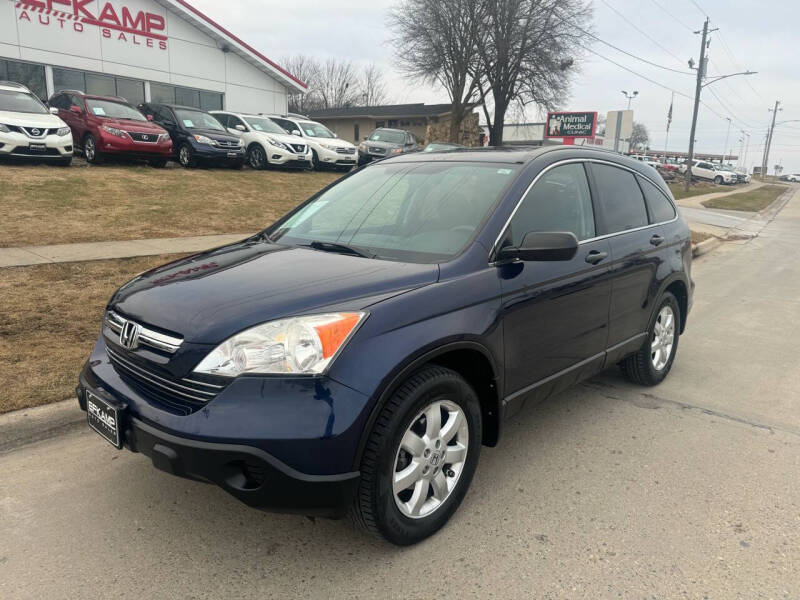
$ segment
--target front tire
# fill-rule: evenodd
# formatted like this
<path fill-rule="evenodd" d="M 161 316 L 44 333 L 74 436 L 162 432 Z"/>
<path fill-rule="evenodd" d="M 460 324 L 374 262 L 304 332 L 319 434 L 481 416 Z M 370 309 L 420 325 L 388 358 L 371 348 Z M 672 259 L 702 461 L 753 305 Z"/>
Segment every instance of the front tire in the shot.
<path fill-rule="evenodd" d="M 320 170 L 321 166 L 318 156 L 317 152 L 316 151 L 312 149 L 312 153 L 311 168 L 312 170 L 316 171 Z"/>
<path fill-rule="evenodd" d="M 189 145 L 184 143 L 180 147 L 178 151 L 178 158 L 179 162 L 183 167 L 188 168 L 193 168 L 197 166 L 197 161 L 195 157 L 192 149 Z"/>
<path fill-rule="evenodd" d="M 648 328 L 648 333 L 642 346 L 637 353 L 623 360 L 620 364 L 622 371 L 629 380 L 640 385 L 653 386 L 662 382 L 670 371 L 677 352 L 680 332 L 681 316 L 678 303 L 674 295 L 669 292 L 665 292 Z"/>
<path fill-rule="evenodd" d="M 480 452 L 482 427 L 480 405 L 474 390 L 457 372 L 431 364 L 411 375 L 394 394 L 381 411 L 366 444 L 361 465 L 361 478 L 352 513 L 357 525 L 398 545 L 409 545 L 420 541 L 435 533 L 449 520 L 465 496 L 477 465 Z"/>
<path fill-rule="evenodd" d="M 720 176 L 716 176 L 714 179 L 714 183 L 718 185 L 721 185 L 723 182 L 723 178 Z"/>
<path fill-rule="evenodd" d="M 248 149 L 247 162 L 251 168 L 257 170 L 263 170 L 268 166 L 268 162 L 266 152 L 262 146 L 258 144 L 254 144 Z"/>
<path fill-rule="evenodd" d="M 97 148 L 97 142 L 94 136 L 91 133 L 86 135 L 83 146 L 84 154 L 85 158 L 88 163 L 97 165 L 103 163 L 103 157 Z"/>

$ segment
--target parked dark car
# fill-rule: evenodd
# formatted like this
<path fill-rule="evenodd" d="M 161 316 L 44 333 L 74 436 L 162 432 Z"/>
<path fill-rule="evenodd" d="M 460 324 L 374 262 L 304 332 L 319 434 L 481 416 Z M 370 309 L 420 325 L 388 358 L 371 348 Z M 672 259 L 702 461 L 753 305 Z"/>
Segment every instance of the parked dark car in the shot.
<path fill-rule="evenodd" d="M 378 128 L 373 131 L 367 139 L 358 146 L 358 165 L 363 165 L 376 160 L 405 153 L 413 152 L 419 150 L 419 145 L 413 134 L 404 130 L 384 128 Z"/>
<path fill-rule="evenodd" d="M 115 97 L 91 95 L 75 90 L 67 90 L 54 93 L 47 102 L 51 108 L 57 109 L 58 115 L 71 129 L 75 146 L 82 149 L 87 162 L 95 164 L 101 163 L 108 157 L 112 156 L 134 158 L 148 161 L 151 166 L 164 168 L 172 154 L 172 142 L 167 132 L 157 124 L 149 122 L 137 109 L 123 98 Z"/>
<path fill-rule="evenodd" d="M 219 120 L 207 112 L 191 107 L 152 103 L 144 103 L 138 106 L 145 116 L 164 128 L 170 135 L 177 160 L 182 166 L 191 168 L 203 164 L 211 166 L 228 166 L 238 169 L 243 167 L 245 160 L 245 148 L 243 142 L 238 137 L 228 133 Z"/>
<path fill-rule="evenodd" d="M 351 510 L 358 524 L 396 544 L 410 544 L 429 536 L 446 523 L 466 494 L 483 445 L 497 445 L 504 419 L 523 408 L 615 364 L 634 382 L 655 386 L 669 374 L 692 302 L 691 249 L 689 228 L 676 209 L 668 188 L 649 166 L 610 152 L 577 146 L 530 150 L 493 149 L 405 155 L 370 165 L 338 180 L 257 235 L 243 241 L 183 259 L 145 273 L 120 288 L 109 301 L 98 341 L 80 377 L 77 395 L 91 426 L 116 446 L 142 452 L 159 470 L 216 484 L 249 506 L 339 518 Z"/>

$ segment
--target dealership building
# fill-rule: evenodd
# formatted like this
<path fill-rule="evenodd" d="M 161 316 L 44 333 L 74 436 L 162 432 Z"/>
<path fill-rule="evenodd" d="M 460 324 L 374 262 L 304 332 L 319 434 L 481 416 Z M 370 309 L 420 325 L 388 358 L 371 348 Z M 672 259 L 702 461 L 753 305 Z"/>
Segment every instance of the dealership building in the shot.
<path fill-rule="evenodd" d="M 69 89 L 100 95 L 120 96 L 135 104 L 147 101 L 181 104 L 209 110 L 218 109 L 257 113 L 286 113 L 288 93 L 306 91 L 303 82 L 183 0 L 0 0 L 0 79 L 24 83 L 43 100 L 58 90 Z"/>

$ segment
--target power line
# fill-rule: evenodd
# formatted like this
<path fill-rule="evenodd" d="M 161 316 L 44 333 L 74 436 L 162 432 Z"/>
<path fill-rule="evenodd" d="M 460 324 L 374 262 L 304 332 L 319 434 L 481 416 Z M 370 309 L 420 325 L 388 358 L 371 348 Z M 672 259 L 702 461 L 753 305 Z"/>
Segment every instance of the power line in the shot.
<path fill-rule="evenodd" d="M 692 28 L 679 19 L 670 11 L 665 8 L 655 0 L 651 0 L 653 3 L 676 22 L 683 27 L 689 31 L 693 33 L 694 32 L 693 28 Z"/>
<path fill-rule="evenodd" d="M 721 31 L 718 31 L 717 36 L 722 45 L 723 50 L 728 56 L 731 61 L 732 65 L 738 70 L 743 70 L 741 66 L 735 58 L 730 48 L 723 38 Z M 766 101 L 762 95 L 758 91 L 751 83 L 746 77 L 745 82 L 754 94 L 763 101 Z"/>
<path fill-rule="evenodd" d="M 685 75 L 694 76 L 694 73 L 675 69 L 661 65 L 640 57 L 634 54 L 616 46 L 581 28 L 577 28 L 585 34 L 606 45 L 630 57 L 652 66 L 665 70 Z"/>
<path fill-rule="evenodd" d="M 673 89 L 627 67 L 585 46 L 581 45 L 583 49 L 601 58 L 614 65 L 651 83 L 668 91 L 673 92 L 678 95 L 691 100 L 691 96 L 682 92 Z"/>
<path fill-rule="evenodd" d="M 753 129 L 755 127 L 753 125 L 746 122 L 739 118 L 719 97 L 713 89 L 709 86 L 708 90 L 721 106 L 723 110 L 730 114 L 731 117 L 738 123 L 749 129 Z"/>
<path fill-rule="evenodd" d="M 633 28 L 660 48 L 683 64 L 683 60 L 661 44 L 651 36 L 640 28 L 615 8 L 606 0 L 601 0 L 605 5 Z"/>

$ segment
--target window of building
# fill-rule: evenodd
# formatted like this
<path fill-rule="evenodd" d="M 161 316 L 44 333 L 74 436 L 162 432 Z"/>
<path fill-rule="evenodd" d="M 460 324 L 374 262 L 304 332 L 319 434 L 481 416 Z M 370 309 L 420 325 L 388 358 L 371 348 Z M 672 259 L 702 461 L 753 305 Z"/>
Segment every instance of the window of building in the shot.
<path fill-rule="evenodd" d="M 140 81 L 117 78 L 116 81 L 116 95 L 124 98 L 130 103 L 136 106 L 145 101 L 144 86 L 144 82 Z"/>
<path fill-rule="evenodd" d="M 181 87 L 175 87 L 175 103 L 179 105 L 188 106 L 198 108 L 200 108 L 200 91 Z"/>
<path fill-rule="evenodd" d="M 86 73 L 85 75 L 86 83 L 86 92 L 89 94 L 103 96 L 117 96 L 115 78 L 110 76 Z"/>
<path fill-rule="evenodd" d="M 47 93 L 44 66 L 21 62 L 0 59 L 0 80 L 5 80 L 15 82 L 26 86 L 37 96 L 43 100 L 47 100 Z"/>
<path fill-rule="evenodd" d="M 200 91 L 200 108 L 207 111 L 212 110 L 223 110 L 223 94 L 216 92 L 208 92 Z"/>
<path fill-rule="evenodd" d="M 601 203 L 606 227 L 605 233 L 616 233 L 648 225 L 648 217 L 642 192 L 637 183 L 632 173 L 626 170 L 610 166 L 598 164 L 592 164 L 592 173 L 598 189 L 599 199 Z"/>
<path fill-rule="evenodd" d="M 125 98 L 130 104 L 137 105 L 144 101 L 144 81 L 120 78 L 109 75 L 85 72 L 68 69 L 53 68 L 53 80 L 55 91 L 66 90 L 79 90 L 88 94 L 104 96 L 115 96 Z"/>
<path fill-rule="evenodd" d="M 151 101 L 192 107 L 201 109 L 206 111 L 223 109 L 223 93 L 198 90 L 159 83 L 150 83 Z"/>

